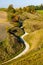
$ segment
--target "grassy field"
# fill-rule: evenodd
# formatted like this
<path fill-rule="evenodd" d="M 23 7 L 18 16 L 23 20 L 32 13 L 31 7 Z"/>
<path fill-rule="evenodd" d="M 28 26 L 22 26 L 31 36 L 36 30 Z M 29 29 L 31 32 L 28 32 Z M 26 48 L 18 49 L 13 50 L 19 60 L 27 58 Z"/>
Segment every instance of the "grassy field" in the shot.
<path fill-rule="evenodd" d="M 43 10 L 37 10 L 38 13 L 43 15 Z"/>

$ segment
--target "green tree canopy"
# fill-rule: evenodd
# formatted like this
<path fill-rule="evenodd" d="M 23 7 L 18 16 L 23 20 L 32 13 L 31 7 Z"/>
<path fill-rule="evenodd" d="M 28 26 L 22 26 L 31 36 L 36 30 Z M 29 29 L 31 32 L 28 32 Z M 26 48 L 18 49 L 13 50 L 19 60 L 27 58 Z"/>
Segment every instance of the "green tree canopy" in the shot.
<path fill-rule="evenodd" d="M 14 10 L 12 3 L 10 6 L 9 4 L 8 11 L 8 12 L 13 13 L 15 13 L 15 8 Z"/>

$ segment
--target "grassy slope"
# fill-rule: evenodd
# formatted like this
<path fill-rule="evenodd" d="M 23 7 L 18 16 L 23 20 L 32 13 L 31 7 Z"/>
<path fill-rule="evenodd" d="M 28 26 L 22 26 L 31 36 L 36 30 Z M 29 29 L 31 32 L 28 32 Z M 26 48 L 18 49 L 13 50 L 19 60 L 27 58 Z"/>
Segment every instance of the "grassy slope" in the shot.
<path fill-rule="evenodd" d="M 30 46 L 30 51 L 28 53 L 21 57 L 6 64 L 3 65 L 43 65 L 43 29 L 41 29 L 36 31 L 32 33 L 31 33 L 25 37 L 24 38 L 29 44 L 30 42 L 31 48 Z M 31 20 L 33 23 L 33 17 Z M 39 22 L 37 20 L 34 21 L 37 22 L 35 21 Z M 34 19 L 38 19 L 36 18 L 34 18 Z M 41 23 L 36 23 L 39 24 Z M 33 15 L 32 14 L 32 16 L 33 16 Z M 31 16 L 30 15 L 30 17 L 31 17 Z M 40 22 L 41 22 L 41 21 L 40 20 Z M 43 24 L 42 23 L 42 25 L 43 25 Z M 41 26 L 41 25 L 40 24 L 40 26 Z"/>
<path fill-rule="evenodd" d="M 2 22 L 6 22 L 7 20 L 7 13 L 2 11 L 0 11 L 0 24 Z"/>
<path fill-rule="evenodd" d="M 23 26 L 25 31 L 28 32 L 32 32 L 36 30 L 40 30 L 39 29 L 43 28 L 43 19 L 42 21 L 36 20 L 35 20 L 28 19 L 24 21 Z"/>
<path fill-rule="evenodd" d="M 24 20 L 23 23 L 24 30 L 27 32 L 32 32 L 36 30 L 38 30 L 42 28 L 43 28 L 43 15 L 38 13 L 33 14 L 29 13 L 26 13 L 29 15 L 25 15 L 29 17 L 29 18 Z M 43 12 L 43 11 L 42 10 L 42 12 Z"/>
<path fill-rule="evenodd" d="M 30 52 L 27 53 L 29 54 L 26 54 L 24 59 L 16 63 L 19 65 L 43 65 L 43 29 L 39 29 L 41 30 L 38 30 L 30 34 L 23 38 L 28 42 L 26 43 L 30 43 L 31 45 Z"/>
<path fill-rule="evenodd" d="M 16 49 L 16 53 L 14 52 L 15 54 L 13 55 L 13 57 L 22 52 L 21 51 L 23 51 L 25 47 L 24 47 L 24 45 L 21 43 L 20 45 L 19 43 L 18 40 L 15 39 L 14 38 L 12 38 L 12 41 L 11 40 L 9 40 L 10 38 L 8 39 L 6 38 L 2 45 L 0 45 L 1 48 L 0 48 L 0 57 L 2 56 L 2 58 L 4 58 L 7 57 L 6 60 L 12 58 L 11 56 L 9 57 L 9 55 L 5 52 L 4 46 L 5 48 L 8 48 L 9 47 L 8 51 L 9 51 L 10 54 L 10 51 L 13 52 L 14 48 Z M 12 27 L 12 25 L 11 26 L 9 22 L 7 22 L 7 13 L 2 11 L 0 11 L 0 31 L 1 31 L 1 26 L 2 26 L 2 31 L 4 33 L 3 28 L 5 28 L 5 31 L 7 31 L 9 28 Z M 16 46 L 13 48 L 13 50 L 11 48 L 12 46 L 10 45 L 10 43 L 14 46 Z M 14 45 L 13 44 L 12 42 L 13 42 L 14 39 Z M 0 63 L 1 63 L 1 58 L 0 58 Z M 10 43 L 9 42 L 10 41 Z M 17 51 L 19 51 L 17 52 Z M 21 31 L 22 32 L 22 31 Z M 1 33 L 1 32 L 0 32 Z M 6 35 L 5 35 L 6 36 Z M 19 49 L 19 50 L 18 49 Z M 7 56 L 8 56 L 8 57 Z M 4 60 L 5 60 L 5 59 Z"/>
<path fill-rule="evenodd" d="M 33 49 L 39 46 L 43 39 L 43 29 L 39 29 L 41 30 L 38 30 L 29 34 L 25 37 L 24 38 L 27 42 L 28 43 L 32 44 L 31 45 L 31 49 Z"/>
<path fill-rule="evenodd" d="M 26 43 L 30 43 L 31 44 L 30 51 L 28 51 L 28 53 L 23 56 L 22 57 L 12 61 L 13 62 L 11 62 L 7 64 L 4 65 L 43 65 L 43 29 L 39 29 L 41 30 L 38 30 L 30 34 L 29 34 L 23 38 L 28 42 Z"/>

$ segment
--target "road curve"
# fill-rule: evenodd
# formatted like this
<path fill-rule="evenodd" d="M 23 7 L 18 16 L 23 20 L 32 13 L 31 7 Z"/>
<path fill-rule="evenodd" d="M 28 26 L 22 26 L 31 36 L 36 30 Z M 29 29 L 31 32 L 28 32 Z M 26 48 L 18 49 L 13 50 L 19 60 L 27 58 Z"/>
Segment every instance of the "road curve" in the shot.
<path fill-rule="evenodd" d="M 29 33 L 25 33 L 25 34 L 20 37 L 23 39 L 23 40 L 25 44 L 26 48 L 18 55 L 10 60 L 7 61 L 1 64 L 9 63 L 7 62 L 9 62 L 20 57 L 28 52 L 29 48 L 29 44 L 22 38 L 28 34 Z"/>

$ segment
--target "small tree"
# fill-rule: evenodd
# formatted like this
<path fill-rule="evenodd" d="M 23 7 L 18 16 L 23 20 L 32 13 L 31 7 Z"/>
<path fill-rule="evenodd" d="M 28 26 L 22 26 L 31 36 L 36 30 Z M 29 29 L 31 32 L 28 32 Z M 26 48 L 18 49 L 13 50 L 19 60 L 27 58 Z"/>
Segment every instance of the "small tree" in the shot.
<path fill-rule="evenodd" d="M 35 6 L 31 5 L 30 8 L 30 12 L 33 13 L 35 12 Z"/>
<path fill-rule="evenodd" d="M 22 13 L 22 8 L 20 7 L 19 9 L 19 13 Z"/>
<path fill-rule="evenodd" d="M 8 12 L 13 13 L 15 13 L 15 8 L 14 10 L 12 3 L 10 6 L 9 4 L 8 11 Z"/>
<path fill-rule="evenodd" d="M 9 6 L 7 10 L 8 14 L 8 20 L 11 21 L 13 16 L 15 15 L 12 15 L 16 12 L 15 9 L 14 9 L 12 4 L 10 5 Z"/>

